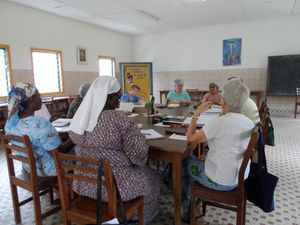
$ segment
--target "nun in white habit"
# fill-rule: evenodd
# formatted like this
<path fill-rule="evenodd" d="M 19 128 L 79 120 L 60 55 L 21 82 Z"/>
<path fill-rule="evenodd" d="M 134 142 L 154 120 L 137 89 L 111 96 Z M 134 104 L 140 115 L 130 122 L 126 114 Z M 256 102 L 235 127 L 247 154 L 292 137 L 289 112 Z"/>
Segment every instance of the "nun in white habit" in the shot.
<path fill-rule="evenodd" d="M 120 85 L 116 79 L 107 76 L 103 76 L 98 78 L 94 81 L 73 118 L 70 128 L 70 137 L 76 145 L 75 150 L 75 155 L 83 157 L 88 157 L 96 159 L 108 159 L 111 163 L 114 176 L 120 192 L 121 196 L 124 201 L 130 200 L 140 196 L 144 196 L 144 224 L 148 224 L 159 212 L 158 201 L 160 190 L 159 176 L 151 169 L 146 165 L 148 154 L 148 147 L 145 138 L 135 124 L 127 117 L 125 113 L 115 110 L 119 104 L 119 100 L 121 96 Z M 78 182 L 74 185 L 76 193 L 96 199 L 96 185 Z M 103 193 L 104 200 L 107 201 L 107 194 Z"/>

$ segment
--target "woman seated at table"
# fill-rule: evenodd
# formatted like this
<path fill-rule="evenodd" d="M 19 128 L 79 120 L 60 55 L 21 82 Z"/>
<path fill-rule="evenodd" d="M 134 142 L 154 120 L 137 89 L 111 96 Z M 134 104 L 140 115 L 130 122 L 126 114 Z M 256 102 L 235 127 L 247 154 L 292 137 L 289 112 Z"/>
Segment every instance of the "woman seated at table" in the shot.
<path fill-rule="evenodd" d="M 142 98 L 139 95 L 140 91 L 140 87 L 138 85 L 134 84 L 132 86 L 131 84 L 130 91 L 128 93 L 124 93 L 121 98 L 120 101 L 123 102 L 128 103 L 132 103 L 137 105 L 141 105 L 145 103 L 143 102 Z"/>
<path fill-rule="evenodd" d="M 136 124 L 128 118 L 124 112 L 116 111 L 121 96 L 120 85 L 114 78 L 107 76 L 103 76 L 96 79 L 93 83 L 74 117 L 70 126 L 71 131 L 69 135 L 76 145 L 74 153 L 78 156 L 96 159 L 108 159 L 111 163 L 114 176 L 122 198 L 124 202 L 144 195 L 144 223 L 147 224 L 158 214 L 158 200 L 160 189 L 160 184 L 158 175 L 146 165 L 148 157 L 148 146 L 145 138 L 141 133 Z M 96 198 L 96 185 L 79 182 L 74 184 L 75 190 L 78 194 L 94 198 Z M 104 200 L 107 200 L 106 192 L 103 192 Z"/>
<path fill-rule="evenodd" d="M 213 83 L 210 83 L 209 86 L 209 92 L 205 94 L 202 100 L 202 103 L 207 102 L 208 102 L 208 101 L 213 103 L 214 104 L 221 105 L 225 104 L 224 103 L 223 99 L 219 92 L 219 88 L 217 84 Z"/>
<path fill-rule="evenodd" d="M 243 106 L 249 95 L 249 90 L 245 84 L 238 79 L 227 81 L 224 87 L 223 95 L 225 103 L 222 109 L 223 115 L 206 124 L 199 132 L 196 132 L 196 122 L 198 117 L 201 117 L 201 113 L 210 108 L 213 103 L 209 102 L 202 103 L 195 112 L 187 132 L 187 138 L 189 143 L 196 143 L 208 141 L 209 150 L 205 161 L 201 161 L 191 156 L 186 159 L 183 164 L 184 169 L 183 200 L 184 218 L 189 218 L 189 212 L 191 184 L 195 181 L 208 188 L 221 191 L 229 191 L 237 187 L 238 181 L 238 172 L 243 159 L 243 153 L 247 148 L 254 126 L 253 122 L 241 113 Z M 249 172 L 249 164 L 245 173 L 245 180 Z"/>
<path fill-rule="evenodd" d="M 90 86 L 90 84 L 86 83 L 85 83 L 81 85 L 79 89 L 79 96 L 76 97 L 72 102 L 69 107 L 68 113 L 67 114 L 67 118 L 73 118 L 73 117 L 75 114 L 80 105 L 88 90 Z"/>
<path fill-rule="evenodd" d="M 5 127 L 6 134 L 20 136 L 27 135 L 31 142 L 36 160 L 37 176 L 56 176 L 56 171 L 54 161 L 51 152 L 54 150 L 58 150 L 65 153 L 71 149 L 73 145 L 69 138 L 63 145 L 55 129 L 49 121 L 41 117 L 33 115 L 35 111 L 40 110 L 42 103 L 40 95 L 36 88 L 24 83 L 17 83 L 11 90 L 9 93 L 8 102 L 8 118 Z M 24 163 L 23 168 L 25 171 L 30 172 L 28 163 Z"/>
<path fill-rule="evenodd" d="M 168 94 L 167 97 L 167 104 L 174 104 L 187 105 L 192 103 L 192 102 L 189 95 L 186 91 L 183 90 L 184 83 L 183 80 L 179 79 L 177 79 L 174 81 L 175 85 L 175 90 L 171 90 Z"/>

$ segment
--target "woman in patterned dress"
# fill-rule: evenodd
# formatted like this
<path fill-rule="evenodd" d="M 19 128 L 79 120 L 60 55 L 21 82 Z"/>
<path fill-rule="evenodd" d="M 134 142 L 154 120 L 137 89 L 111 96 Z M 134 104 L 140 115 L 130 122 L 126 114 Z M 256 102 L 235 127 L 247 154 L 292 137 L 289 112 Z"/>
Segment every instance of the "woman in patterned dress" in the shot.
<path fill-rule="evenodd" d="M 9 93 L 8 102 L 8 118 L 5 127 L 6 134 L 18 136 L 28 135 L 33 148 L 38 176 L 56 176 L 56 170 L 53 158 L 52 153 L 55 150 L 65 153 L 71 150 L 73 144 L 69 139 L 64 143 L 62 144 L 61 140 L 56 130 L 48 120 L 38 116 L 34 115 L 35 111 L 40 110 L 42 105 L 41 97 L 37 89 L 26 83 L 17 83 L 11 90 Z M 30 173 L 29 165 L 23 162 L 22 166 L 24 170 Z M 23 153 L 15 153 L 23 156 Z M 20 143 L 15 143 L 16 145 L 20 145 Z"/>
<path fill-rule="evenodd" d="M 144 224 L 148 224 L 159 212 L 158 204 L 158 200 L 160 189 L 159 184 L 160 184 L 158 175 L 146 165 L 148 154 L 148 146 L 144 137 L 134 123 L 127 117 L 125 113 L 115 110 L 118 106 L 121 95 L 119 83 L 114 78 L 104 76 L 96 79 L 93 83 L 74 117 L 70 127 L 70 137 L 76 145 L 75 152 L 76 156 L 87 157 L 97 159 L 107 159 L 111 162 L 114 177 L 121 194 L 122 200 L 127 201 L 140 196 L 144 196 Z M 76 193 L 96 199 L 96 185 L 80 182 L 74 184 Z M 104 200 L 107 200 L 107 196 L 104 192 Z"/>

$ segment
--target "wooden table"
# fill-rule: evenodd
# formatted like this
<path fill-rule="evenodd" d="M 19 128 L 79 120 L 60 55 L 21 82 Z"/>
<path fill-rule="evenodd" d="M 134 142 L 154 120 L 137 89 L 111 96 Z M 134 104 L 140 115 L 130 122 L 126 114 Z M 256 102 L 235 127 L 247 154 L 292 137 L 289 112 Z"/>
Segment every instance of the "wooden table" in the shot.
<path fill-rule="evenodd" d="M 164 133 L 166 128 L 154 126 L 152 124 L 152 118 L 146 117 L 144 115 L 140 115 L 131 119 L 136 123 L 140 123 L 144 125 L 142 129 L 153 129 L 165 136 L 162 139 L 148 140 L 149 148 L 149 158 L 152 159 L 170 163 L 172 164 L 172 182 L 173 186 L 174 208 L 174 219 L 175 225 L 181 225 L 181 203 L 182 181 L 182 163 L 183 159 L 190 155 L 197 147 L 197 144 L 192 145 L 188 145 L 186 141 L 172 140 L 168 139 L 169 135 Z M 191 116 L 191 111 L 193 111 L 193 106 L 187 107 L 181 107 L 170 109 L 159 109 L 157 110 L 166 115 L 187 116 Z M 135 112 L 140 113 L 142 109 L 136 109 Z"/>
<path fill-rule="evenodd" d="M 208 90 L 190 90 L 189 92 L 187 88 L 187 92 L 188 92 L 190 96 L 199 96 L 199 101 L 203 98 L 204 94 L 208 92 Z M 256 101 L 255 101 L 258 108 L 260 107 L 260 105 L 261 91 L 257 90 L 251 90 L 250 92 L 250 96 L 254 96 Z M 168 94 L 170 90 L 160 90 L 160 103 L 162 103 L 162 99 L 164 95 L 165 100 L 167 98 L 167 94 Z M 195 100 L 197 99 L 192 99 Z"/>
<path fill-rule="evenodd" d="M 153 129 L 163 135 L 164 137 L 160 139 L 148 140 L 147 142 L 149 146 L 149 158 L 152 159 L 165 162 L 172 164 L 172 182 L 173 186 L 174 208 L 174 221 L 175 225 L 181 225 L 181 205 L 182 183 L 182 163 L 183 159 L 192 154 L 193 151 L 197 149 L 197 144 L 190 145 L 185 141 L 173 140 L 167 139 L 170 135 L 165 133 L 166 128 L 162 127 L 154 126 L 152 123 L 152 117 L 145 117 L 142 113 L 146 112 L 144 108 L 135 108 L 133 112 L 141 114 L 135 117 L 129 119 L 133 120 L 136 123 L 143 124 L 142 129 Z M 194 110 L 192 105 L 184 107 L 173 108 L 155 109 L 164 115 L 185 116 L 191 116 L 191 112 Z"/>

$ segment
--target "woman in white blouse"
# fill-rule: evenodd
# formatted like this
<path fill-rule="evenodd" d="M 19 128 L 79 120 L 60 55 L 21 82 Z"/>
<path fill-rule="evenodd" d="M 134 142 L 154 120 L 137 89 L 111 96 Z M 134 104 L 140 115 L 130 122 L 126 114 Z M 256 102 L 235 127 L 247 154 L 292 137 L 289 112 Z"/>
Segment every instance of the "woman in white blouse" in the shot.
<path fill-rule="evenodd" d="M 190 199 L 191 184 L 195 181 L 208 188 L 223 191 L 229 191 L 237 187 L 238 181 L 238 172 L 243 159 L 243 154 L 248 145 L 252 131 L 254 127 L 254 123 L 240 112 L 249 96 L 249 89 L 240 79 L 228 80 L 223 89 L 223 96 L 225 103 L 222 109 L 222 115 L 205 125 L 200 131 L 196 132 L 196 122 L 203 112 L 210 108 L 213 103 L 209 102 L 201 104 L 196 111 L 193 117 L 187 133 L 187 138 L 189 143 L 196 143 L 208 141 L 209 150 L 205 161 L 201 161 L 192 156 L 187 158 L 184 162 L 183 199 L 183 206 L 184 218 L 188 218 Z M 245 180 L 249 172 L 249 164 L 245 173 Z"/>

